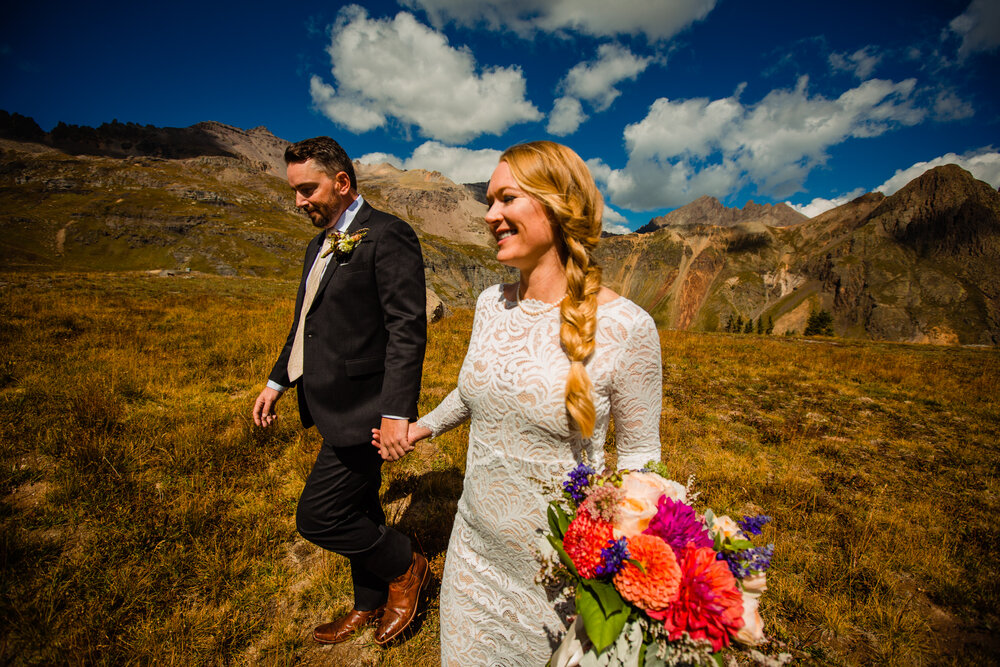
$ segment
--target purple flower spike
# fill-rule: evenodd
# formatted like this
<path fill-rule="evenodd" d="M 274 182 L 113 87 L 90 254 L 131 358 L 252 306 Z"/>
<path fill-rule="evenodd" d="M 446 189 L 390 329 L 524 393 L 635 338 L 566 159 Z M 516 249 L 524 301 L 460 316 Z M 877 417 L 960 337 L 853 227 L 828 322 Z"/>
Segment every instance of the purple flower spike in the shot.
<path fill-rule="evenodd" d="M 595 568 L 595 573 L 601 577 L 614 575 L 623 567 L 624 563 L 630 556 L 626 538 L 623 537 L 617 540 L 608 540 L 608 546 L 600 551 L 603 562 Z"/>
<path fill-rule="evenodd" d="M 590 485 L 590 476 L 595 474 L 595 470 L 591 466 L 581 463 L 568 473 L 569 480 L 563 482 L 563 487 L 566 494 L 578 505 L 586 496 L 584 489 Z"/>
<path fill-rule="evenodd" d="M 644 533 L 658 536 L 670 545 L 679 560 L 682 556 L 687 543 L 693 543 L 696 548 L 705 547 L 712 547 L 714 543 L 702 521 L 699 520 L 692 507 L 664 496 L 659 499 L 657 514 L 653 517 Z"/>
<path fill-rule="evenodd" d="M 742 531 L 749 535 L 760 535 L 765 524 L 771 521 L 772 517 L 764 515 L 759 515 L 755 516 L 744 516 L 743 519 L 736 521 Z"/>

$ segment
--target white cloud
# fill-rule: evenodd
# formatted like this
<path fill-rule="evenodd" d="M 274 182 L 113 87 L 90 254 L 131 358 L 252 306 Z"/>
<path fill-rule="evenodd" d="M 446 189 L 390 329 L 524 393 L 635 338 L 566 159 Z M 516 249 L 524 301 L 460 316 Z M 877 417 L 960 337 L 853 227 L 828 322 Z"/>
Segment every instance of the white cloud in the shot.
<path fill-rule="evenodd" d="M 936 97 L 934 105 L 934 115 L 936 120 L 943 121 L 958 120 L 968 118 L 973 116 L 975 112 L 971 104 L 959 98 L 955 92 L 950 90 L 942 90 Z"/>
<path fill-rule="evenodd" d="M 755 104 L 745 105 L 739 99 L 742 87 L 731 97 L 711 101 L 705 98 L 683 100 L 657 99 L 643 120 L 625 128 L 624 135 L 630 159 L 623 169 L 612 169 L 600 162 L 591 167 L 606 185 L 610 199 L 618 206 L 638 210 L 681 206 L 704 194 L 723 198 L 749 181 L 763 194 L 785 198 L 800 190 L 812 169 L 826 162 L 828 149 L 851 138 L 876 137 L 898 126 L 918 124 L 928 113 L 913 105 L 914 79 L 897 82 L 877 79 L 866 81 L 832 99 L 807 93 L 808 78 L 802 77 L 795 89 L 775 89 Z"/>
<path fill-rule="evenodd" d="M 378 165 L 386 163 L 400 169 L 405 169 L 405 160 L 393 154 L 381 152 L 371 152 L 363 155 L 356 160 L 359 162 L 368 165 Z"/>
<path fill-rule="evenodd" d="M 602 226 L 603 231 L 615 234 L 627 234 L 633 230 L 626 226 L 627 220 L 624 216 L 605 204 L 603 215 Z"/>
<path fill-rule="evenodd" d="M 893 176 L 875 189 L 882 192 L 887 196 L 893 194 L 929 169 L 946 164 L 956 164 L 971 173 L 974 177 L 987 183 L 995 188 L 1000 187 L 1000 153 L 991 146 L 982 148 L 962 155 L 951 153 L 923 162 L 918 162 L 905 169 L 897 170 Z"/>
<path fill-rule="evenodd" d="M 437 171 L 457 183 L 487 182 L 499 160 L 502 151 L 490 149 L 475 150 L 449 146 L 433 141 L 428 141 L 417 148 L 411 157 L 404 159 L 385 153 L 370 153 L 360 157 L 359 161 L 365 164 L 379 164 L 386 161 L 400 169 L 423 169 L 429 171 Z"/>
<path fill-rule="evenodd" d="M 605 111 L 620 94 L 615 85 L 626 80 L 633 80 L 648 67 L 653 58 L 636 56 L 627 48 L 617 44 L 604 44 L 599 47 L 597 59 L 590 62 L 581 62 L 569 70 L 562 83 L 563 89 L 566 94 L 591 103 L 597 111 Z"/>
<path fill-rule="evenodd" d="M 547 125 L 547 132 L 559 136 L 565 136 L 576 132 L 582 122 L 587 119 L 587 115 L 583 112 L 581 102 L 575 98 L 563 96 L 556 100 Z"/>
<path fill-rule="evenodd" d="M 1000 46 L 1000 3 L 995 0 L 973 0 L 964 12 L 949 23 L 949 28 L 963 39 L 958 51 L 959 58 L 963 59 L 972 53 L 983 51 L 991 51 Z"/>
<path fill-rule="evenodd" d="M 801 205 L 794 204 L 789 201 L 785 202 L 788 206 L 810 218 L 842 205 L 866 193 L 864 188 L 858 188 L 850 192 L 831 199 L 821 198 L 815 198 L 807 204 Z"/>
<path fill-rule="evenodd" d="M 714 8 L 717 0 L 619 0 L 612 2 L 605 0 L 483 0 L 479 2 L 464 0 L 400 0 L 404 6 L 423 9 L 434 25 L 440 26 L 450 22 L 470 27 L 484 25 L 494 29 L 501 28 L 511 30 L 523 37 L 529 37 L 537 31 L 552 32 L 568 31 L 597 36 L 633 35 L 643 34 L 651 41 L 668 39 L 695 22 L 704 19 Z"/>
<path fill-rule="evenodd" d="M 370 19 L 363 8 L 352 5 L 342 9 L 332 30 L 329 51 L 336 86 L 332 86 L 313 76 L 310 87 L 315 106 L 330 119 L 354 132 L 362 132 L 383 126 L 392 118 L 407 126 L 416 126 L 421 135 L 452 143 L 462 143 L 483 134 L 499 135 L 516 123 L 539 120 L 543 116 L 525 96 L 525 81 L 519 67 L 478 68 L 470 50 L 451 47 L 443 35 L 421 24 L 410 14 L 401 11 L 394 19 Z"/>
<path fill-rule="evenodd" d="M 828 58 L 830 65 L 836 70 L 852 72 L 859 79 L 864 80 L 868 78 L 883 57 L 876 53 L 874 47 L 867 46 L 851 54 L 843 53 L 832 53 Z"/>

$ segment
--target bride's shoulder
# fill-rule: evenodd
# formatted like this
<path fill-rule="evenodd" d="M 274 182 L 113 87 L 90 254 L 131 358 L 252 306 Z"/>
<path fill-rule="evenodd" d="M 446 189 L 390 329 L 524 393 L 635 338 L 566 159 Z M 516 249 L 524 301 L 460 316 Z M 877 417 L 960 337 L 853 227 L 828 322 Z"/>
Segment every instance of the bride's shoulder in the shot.
<path fill-rule="evenodd" d="M 494 284 L 484 289 L 477 298 L 477 310 L 494 307 L 498 304 L 502 305 L 506 301 L 513 301 L 515 297 L 514 294 L 514 284 Z"/>
<path fill-rule="evenodd" d="M 603 287 L 598 295 L 598 305 L 603 306 L 599 312 L 620 321 L 631 322 L 631 328 L 643 327 L 655 329 L 655 324 L 650 314 L 644 309 L 627 298 L 616 293 L 612 290 Z"/>
<path fill-rule="evenodd" d="M 609 288 L 602 286 L 597 296 L 597 300 L 598 306 L 606 305 L 620 298 L 619 294 Z"/>

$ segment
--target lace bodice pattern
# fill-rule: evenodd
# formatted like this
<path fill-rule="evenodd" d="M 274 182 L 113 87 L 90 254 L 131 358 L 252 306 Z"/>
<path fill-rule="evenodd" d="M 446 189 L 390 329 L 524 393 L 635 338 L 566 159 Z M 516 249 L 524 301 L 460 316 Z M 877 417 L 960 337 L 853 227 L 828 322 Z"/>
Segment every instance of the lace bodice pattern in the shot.
<path fill-rule="evenodd" d="M 501 285 L 487 288 L 478 299 L 471 339 L 456 389 L 419 422 L 437 435 L 471 418 L 464 486 L 448 550 L 441 592 L 442 665 L 544 665 L 566 624 L 535 579 L 539 567 L 533 553 L 547 524 L 545 512 L 553 487 L 581 460 L 603 468 L 603 446 L 610 416 L 614 415 L 619 468 L 637 468 L 660 456 L 659 421 L 662 393 L 659 339 L 653 321 L 645 311 L 621 296 L 599 307 L 595 351 L 586 366 L 593 384 L 597 419 L 592 439 L 572 435 L 564 402 L 569 362 L 559 343 L 559 309 L 542 310 L 545 304 L 526 300 L 524 309 L 505 299 Z"/>

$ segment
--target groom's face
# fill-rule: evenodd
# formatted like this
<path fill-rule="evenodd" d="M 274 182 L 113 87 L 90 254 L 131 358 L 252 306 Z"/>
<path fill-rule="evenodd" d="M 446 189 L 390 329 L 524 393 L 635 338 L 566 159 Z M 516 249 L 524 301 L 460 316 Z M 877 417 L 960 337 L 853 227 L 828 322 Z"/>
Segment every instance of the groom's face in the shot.
<path fill-rule="evenodd" d="M 304 162 L 287 164 L 288 181 L 294 192 L 296 206 L 308 215 L 313 225 L 318 228 L 328 228 L 334 225 L 342 214 L 354 199 L 351 189 L 349 176 L 344 172 L 339 172 L 333 179 L 324 171 L 316 166 L 311 159 Z"/>

